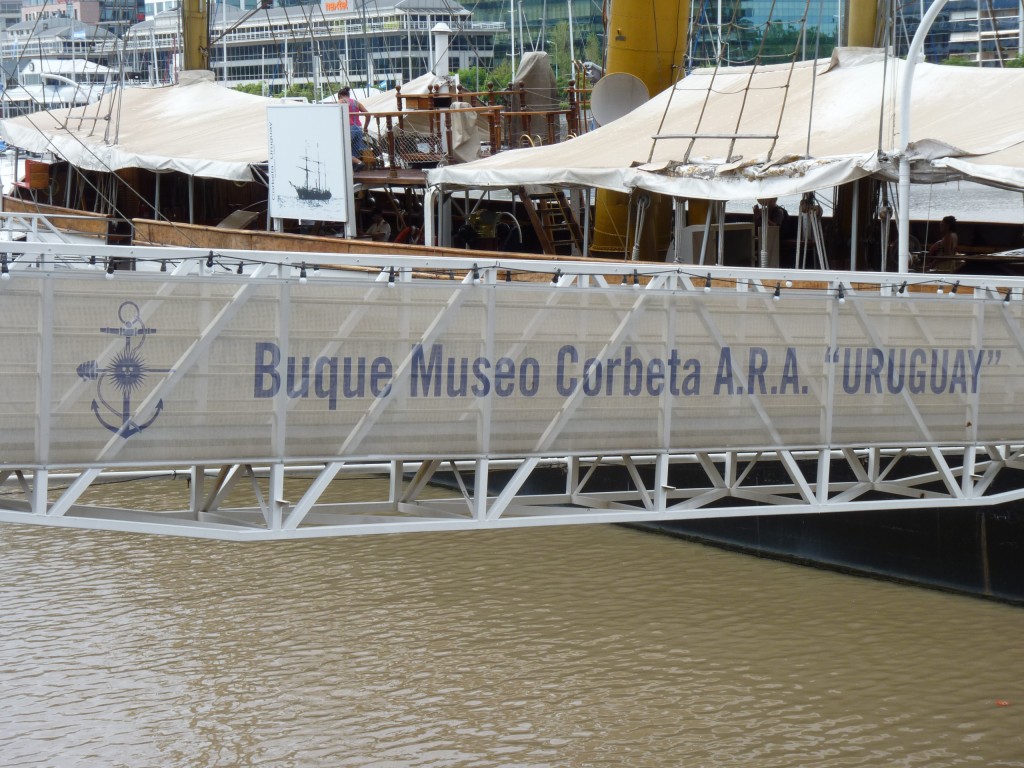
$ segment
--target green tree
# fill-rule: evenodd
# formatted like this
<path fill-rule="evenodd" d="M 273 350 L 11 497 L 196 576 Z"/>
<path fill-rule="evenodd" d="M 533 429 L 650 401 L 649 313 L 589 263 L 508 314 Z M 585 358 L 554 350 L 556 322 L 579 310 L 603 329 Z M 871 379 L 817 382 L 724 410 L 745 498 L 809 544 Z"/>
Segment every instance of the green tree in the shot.
<path fill-rule="evenodd" d="M 462 87 L 471 92 L 484 92 L 488 90 L 488 84 L 493 82 L 495 90 L 506 90 L 511 79 L 511 67 L 510 62 L 504 61 L 489 71 L 479 67 L 466 68 L 458 70 L 459 82 Z"/>
<path fill-rule="evenodd" d="M 486 90 L 486 85 L 490 77 L 490 72 L 483 68 L 476 66 L 477 67 L 463 68 L 458 71 L 459 82 L 462 87 L 471 92 L 480 92 Z"/>
<path fill-rule="evenodd" d="M 547 30 L 549 36 L 546 47 L 551 63 L 560 87 L 564 87 L 565 83 L 572 78 L 572 64 L 570 50 L 569 28 L 567 22 L 559 22 Z"/>
<path fill-rule="evenodd" d="M 314 101 L 313 87 L 313 83 L 298 83 L 288 87 L 284 96 L 291 97 L 305 97 L 310 101 Z"/>

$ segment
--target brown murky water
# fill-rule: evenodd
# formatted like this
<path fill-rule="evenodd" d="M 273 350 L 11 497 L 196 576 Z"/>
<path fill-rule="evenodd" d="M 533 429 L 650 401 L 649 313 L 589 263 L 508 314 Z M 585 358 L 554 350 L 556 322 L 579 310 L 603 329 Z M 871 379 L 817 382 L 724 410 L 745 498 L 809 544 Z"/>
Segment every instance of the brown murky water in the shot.
<path fill-rule="evenodd" d="M 0 765 L 5 766 L 592 766 L 1024 766 L 1024 609 L 767 561 L 618 527 L 600 526 L 245 544 L 0 525 Z M 105 491 L 112 496 L 145 492 L 132 483 Z"/>

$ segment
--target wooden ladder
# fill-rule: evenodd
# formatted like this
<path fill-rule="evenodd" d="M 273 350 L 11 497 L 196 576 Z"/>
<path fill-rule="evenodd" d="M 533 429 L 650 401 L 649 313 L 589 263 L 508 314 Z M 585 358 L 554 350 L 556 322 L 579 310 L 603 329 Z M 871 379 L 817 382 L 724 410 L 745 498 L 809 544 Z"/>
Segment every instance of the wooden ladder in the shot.
<path fill-rule="evenodd" d="M 518 187 L 516 191 L 521 200 L 545 255 L 571 255 L 573 252 L 583 254 L 582 244 L 583 240 L 582 231 L 573 211 L 564 193 L 560 190 L 531 197 L 524 187 Z"/>

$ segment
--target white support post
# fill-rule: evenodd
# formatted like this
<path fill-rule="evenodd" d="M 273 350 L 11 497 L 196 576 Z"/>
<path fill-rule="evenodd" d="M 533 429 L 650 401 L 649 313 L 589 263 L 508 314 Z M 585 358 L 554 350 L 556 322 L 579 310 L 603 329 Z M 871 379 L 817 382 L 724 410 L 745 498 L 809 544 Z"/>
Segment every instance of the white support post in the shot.
<path fill-rule="evenodd" d="M 189 509 L 198 521 L 205 501 L 205 466 L 201 465 L 193 465 L 190 470 Z"/>
<path fill-rule="evenodd" d="M 473 518 L 477 521 L 484 521 L 487 517 L 488 485 L 488 461 L 485 457 L 476 461 L 472 504 Z"/>
<path fill-rule="evenodd" d="M 653 503 L 655 512 L 666 512 L 669 487 L 668 482 L 669 456 L 667 452 L 662 452 L 656 455 L 655 462 L 654 495 Z"/>
<path fill-rule="evenodd" d="M 32 489 L 31 510 L 33 514 L 42 515 L 46 514 L 48 502 L 48 470 L 41 468 L 37 468 L 34 473 Z"/>
<path fill-rule="evenodd" d="M 975 494 L 975 486 L 976 448 L 972 446 L 965 447 L 962 467 L 961 488 L 963 493 L 966 498 L 974 498 Z"/>
<path fill-rule="evenodd" d="M 909 247 L 909 235 L 910 213 L 909 205 L 910 189 L 910 163 L 908 155 L 911 125 L 911 94 L 915 67 L 923 49 L 925 39 L 938 15 L 949 0 L 935 0 L 922 18 L 910 45 L 900 81 L 899 102 L 899 177 L 898 186 L 899 192 L 898 271 L 901 275 L 908 273 L 910 260 Z"/>
<path fill-rule="evenodd" d="M 826 504 L 828 500 L 830 477 L 830 458 L 831 452 L 827 449 L 823 449 L 818 452 L 818 461 L 816 481 L 816 503 L 820 505 Z"/>
<path fill-rule="evenodd" d="M 53 320 L 55 308 L 53 279 L 47 279 L 43 281 L 42 299 L 39 305 L 39 315 L 38 319 L 40 335 L 38 343 L 38 353 L 39 375 L 37 393 L 36 434 L 37 456 L 39 461 L 44 464 L 50 461 L 51 416 L 53 405 Z"/>
<path fill-rule="evenodd" d="M 268 522 L 268 528 L 275 531 L 281 531 L 285 512 L 288 505 L 284 497 L 284 464 L 278 461 L 270 466 L 269 481 L 268 505 L 270 510 L 270 514 Z"/>
<path fill-rule="evenodd" d="M 725 487 L 730 490 L 735 489 L 737 476 L 737 456 L 734 451 L 730 451 L 724 456 L 723 479 Z"/>
<path fill-rule="evenodd" d="M 401 498 L 403 483 L 403 471 L 404 463 L 400 460 L 395 460 L 390 463 L 391 466 L 389 480 L 389 496 L 388 501 L 393 505 L 397 505 Z"/>
<path fill-rule="evenodd" d="M 850 271 L 857 271 L 859 240 L 857 228 L 859 218 L 860 186 L 859 182 L 854 182 L 853 187 L 851 226 L 850 259 Z"/>

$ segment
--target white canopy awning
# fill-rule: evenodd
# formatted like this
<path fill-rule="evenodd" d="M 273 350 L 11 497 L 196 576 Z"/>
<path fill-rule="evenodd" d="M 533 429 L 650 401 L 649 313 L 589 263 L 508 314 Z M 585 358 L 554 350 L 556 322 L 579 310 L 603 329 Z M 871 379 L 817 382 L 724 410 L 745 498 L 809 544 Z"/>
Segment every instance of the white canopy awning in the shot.
<path fill-rule="evenodd" d="M 469 163 L 428 171 L 429 183 L 465 188 L 489 188 L 527 185 L 595 187 L 623 191 L 643 189 L 674 196 L 721 200 L 777 197 L 818 190 L 874 174 L 894 178 L 897 117 L 895 91 L 903 61 L 888 59 L 875 49 L 844 49 L 828 60 L 771 66 L 698 70 L 620 119 L 562 144 L 506 152 Z M 928 182 L 956 176 L 1024 191 L 1024 70 L 956 67 L 921 64 L 916 69 L 912 102 L 912 140 L 909 147 L 915 181 Z"/>
<path fill-rule="evenodd" d="M 0 121 L 0 135 L 8 144 L 35 152 L 51 152 L 82 169 L 107 172 L 128 168 L 141 168 L 156 171 L 176 171 L 197 176 L 243 181 L 253 180 L 251 165 L 268 162 L 266 106 L 277 101 L 232 90 L 215 83 L 209 72 L 182 72 L 179 85 L 157 88 L 138 87 L 118 89 L 91 106 L 40 112 Z"/>

